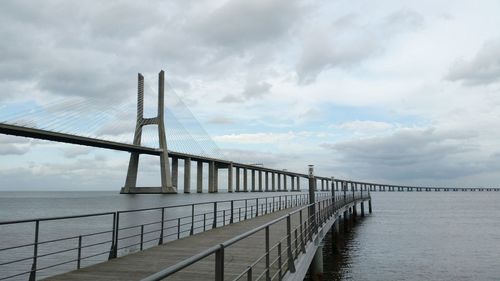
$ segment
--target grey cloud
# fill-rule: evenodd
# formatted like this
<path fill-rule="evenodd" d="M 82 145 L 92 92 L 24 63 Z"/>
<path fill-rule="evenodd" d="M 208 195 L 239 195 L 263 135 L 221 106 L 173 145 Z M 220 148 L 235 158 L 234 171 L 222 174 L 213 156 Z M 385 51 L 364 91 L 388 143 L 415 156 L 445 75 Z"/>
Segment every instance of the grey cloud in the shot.
<path fill-rule="evenodd" d="M 240 103 L 244 102 L 244 99 L 242 97 L 235 95 L 227 95 L 218 101 L 220 103 Z"/>
<path fill-rule="evenodd" d="M 338 169 L 354 178 L 368 178 L 391 182 L 410 182 L 414 180 L 430 180 L 457 179 L 463 176 L 496 169 L 500 166 L 500 161 L 486 161 L 480 156 L 474 157 L 479 154 L 480 149 L 474 142 L 475 134 L 464 132 L 444 132 L 433 129 L 408 129 L 400 130 L 390 136 L 353 140 L 331 144 L 323 144 L 323 147 L 332 150 L 339 159 L 339 165 Z"/>
<path fill-rule="evenodd" d="M 207 122 L 211 124 L 224 125 L 230 124 L 234 123 L 233 120 L 227 117 L 223 116 L 215 116 L 211 118 L 207 121 Z"/>
<path fill-rule="evenodd" d="M 267 93 L 271 89 L 272 85 L 271 84 L 264 81 L 263 82 L 251 81 L 247 81 L 247 83 L 243 92 L 243 96 L 247 98 L 255 98 L 260 97 Z"/>
<path fill-rule="evenodd" d="M 27 138 L 10 136 L 4 135 L 0 135 L 0 155 L 21 155 L 25 154 L 30 151 L 31 147 L 31 140 Z"/>
<path fill-rule="evenodd" d="M 27 153 L 30 149 L 29 147 L 21 147 L 11 144 L 4 144 L 0 146 L 0 155 L 22 155 Z"/>
<path fill-rule="evenodd" d="M 421 26 L 424 21 L 422 16 L 414 11 L 402 10 L 398 10 L 381 19 L 375 24 L 368 25 L 360 22 L 359 17 L 353 14 L 343 16 L 333 21 L 332 25 L 322 30 L 317 28 L 315 32 L 308 33 L 304 40 L 304 44 L 296 68 L 300 83 L 307 84 L 314 82 L 317 76 L 323 71 L 328 69 L 337 67 L 347 69 L 356 65 L 373 56 L 382 52 L 388 40 L 401 33 L 413 30 Z"/>
<path fill-rule="evenodd" d="M 296 23 L 303 9 L 298 1 L 280 0 L 259 0 L 253 1 L 238 0 L 234 1 L 228 1 L 223 5 L 211 13 L 198 24 L 197 33 L 204 37 L 207 42 L 210 42 L 222 48 L 234 48 L 239 50 L 243 50 L 258 43 L 276 40 L 285 35 L 290 28 Z"/>
<path fill-rule="evenodd" d="M 64 150 L 64 156 L 67 158 L 73 158 L 84 155 L 88 155 L 91 151 L 91 148 L 82 146 L 71 146 L 65 149 Z"/>
<path fill-rule="evenodd" d="M 217 102 L 224 103 L 241 103 L 247 100 L 259 98 L 263 96 L 269 92 L 273 85 L 265 81 L 259 81 L 254 75 L 247 77 L 246 83 L 244 88 L 240 95 L 227 95 Z"/>
<path fill-rule="evenodd" d="M 500 82 L 500 39 L 486 42 L 473 58 L 469 60 L 459 60 L 454 63 L 445 77 L 445 79 L 452 81 L 460 81 L 468 85 L 486 85 L 491 83 Z"/>

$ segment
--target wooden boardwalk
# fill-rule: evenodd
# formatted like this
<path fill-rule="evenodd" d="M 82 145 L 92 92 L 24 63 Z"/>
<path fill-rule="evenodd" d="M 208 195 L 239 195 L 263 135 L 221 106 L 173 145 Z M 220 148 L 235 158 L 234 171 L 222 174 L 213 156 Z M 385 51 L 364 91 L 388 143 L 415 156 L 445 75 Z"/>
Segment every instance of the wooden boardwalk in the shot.
<path fill-rule="evenodd" d="M 255 218 L 221 227 L 173 241 L 138 252 L 84 268 L 48 278 L 43 280 L 65 281 L 76 280 L 139 280 L 214 246 L 284 215 L 297 208 L 290 208 Z M 264 231 L 259 232 L 232 245 L 225 250 L 225 280 L 233 280 L 251 264 L 265 253 L 264 236 Z M 174 275 L 169 277 L 168 280 L 213 280 L 215 272 L 215 259 L 213 254 L 199 262 L 184 269 Z M 270 227 L 270 244 L 274 245 L 286 236 L 286 219 Z M 254 267 L 254 277 L 258 276 L 265 269 L 264 258 L 262 261 Z M 298 216 L 292 216 L 292 229 L 299 224 Z M 271 254 L 271 261 L 276 260 L 277 254 L 277 248 Z M 282 252 L 286 252 L 286 238 L 282 246 Z M 278 270 L 277 263 L 273 267 L 272 275 Z M 286 258 L 284 258 L 282 267 L 286 268 Z"/>

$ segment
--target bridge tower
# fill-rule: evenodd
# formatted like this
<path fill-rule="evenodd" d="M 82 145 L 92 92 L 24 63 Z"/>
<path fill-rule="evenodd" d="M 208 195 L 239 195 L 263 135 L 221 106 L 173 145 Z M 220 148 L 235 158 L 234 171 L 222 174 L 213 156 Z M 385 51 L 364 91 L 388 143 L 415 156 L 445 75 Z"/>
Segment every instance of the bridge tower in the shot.
<path fill-rule="evenodd" d="M 125 184 L 120 193 L 125 194 L 156 193 L 177 193 L 176 187 L 172 186 L 172 181 L 169 162 L 166 138 L 164 122 L 164 72 L 163 70 L 159 72 L 158 83 L 158 116 L 151 118 L 143 118 L 144 98 L 144 78 L 142 74 L 138 73 L 138 93 L 136 129 L 135 130 L 133 144 L 139 146 L 141 145 L 142 129 L 144 126 L 151 125 L 157 125 L 159 137 L 159 146 L 161 185 L 160 187 L 137 187 L 137 177 L 139 161 L 139 152 L 131 152 L 130 159 Z"/>

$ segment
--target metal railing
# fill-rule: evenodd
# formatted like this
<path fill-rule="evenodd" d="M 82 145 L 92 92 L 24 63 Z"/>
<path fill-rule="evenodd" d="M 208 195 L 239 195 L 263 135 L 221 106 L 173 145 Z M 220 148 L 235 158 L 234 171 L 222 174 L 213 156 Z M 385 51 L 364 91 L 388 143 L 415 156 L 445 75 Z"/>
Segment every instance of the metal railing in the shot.
<path fill-rule="evenodd" d="M 39 272 L 45 277 L 79 268 L 128 254 L 137 251 L 212 229 L 288 208 L 305 205 L 309 199 L 307 194 L 298 194 L 216 201 L 123 211 L 23 220 L 8 221 L 0 222 L 0 228 L 17 227 L 29 231 L 30 235 L 23 235 L 14 241 L 29 241 L 31 235 L 31 241 L 14 245 L 0 245 L 0 280 L 8 280 L 19 279 L 23 276 L 29 276 L 29 280 L 36 280 Z M 49 229 L 60 229 L 63 234 L 74 227 L 77 232 L 70 235 L 62 235 L 55 233 L 43 236 L 42 227 Z M 317 193 L 318 198 L 325 198 L 331 195 L 327 193 Z M 19 235 L 18 231 L 11 231 L 15 235 Z"/>
<path fill-rule="evenodd" d="M 224 274 L 225 252 L 233 245 L 241 241 L 264 231 L 264 235 L 262 243 L 265 247 L 263 253 L 237 275 L 234 281 L 241 280 L 280 280 L 288 272 L 295 272 L 295 262 L 301 253 L 306 253 L 307 245 L 312 242 L 315 236 L 326 222 L 334 216 L 338 216 L 338 210 L 356 201 L 370 199 L 369 192 L 357 192 L 320 199 L 313 204 L 305 205 L 296 210 L 217 245 L 211 247 L 202 252 L 173 265 L 143 279 L 141 281 L 158 281 L 175 274 L 186 268 L 199 262 L 210 256 L 215 255 L 215 281 L 224 281 Z M 270 228 L 284 222 L 286 223 L 285 231 L 281 237 L 271 237 Z M 264 263 L 259 273 L 257 266 L 259 263 Z M 275 239 L 275 243 L 271 246 L 271 239 Z M 254 245 L 262 244 L 258 242 Z M 233 267 L 235 263 L 233 259 Z"/>

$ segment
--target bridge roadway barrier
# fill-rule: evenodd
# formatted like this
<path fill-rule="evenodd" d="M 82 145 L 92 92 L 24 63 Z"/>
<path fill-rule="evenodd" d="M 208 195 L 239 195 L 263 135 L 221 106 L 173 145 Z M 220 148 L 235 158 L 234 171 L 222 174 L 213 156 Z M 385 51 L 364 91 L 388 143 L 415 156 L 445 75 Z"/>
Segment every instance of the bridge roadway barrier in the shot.
<path fill-rule="evenodd" d="M 242 198 L 244 199 L 227 200 L 132 210 L 35 219 L 0 222 L 0 280 L 37 280 L 119 257 L 212 229 L 294 207 L 303 206 L 309 202 L 309 195 L 304 193 L 284 193 L 279 195 Z M 331 197 L 331 193 L 321 192 L 315 194 L 318 200 Z"/>

